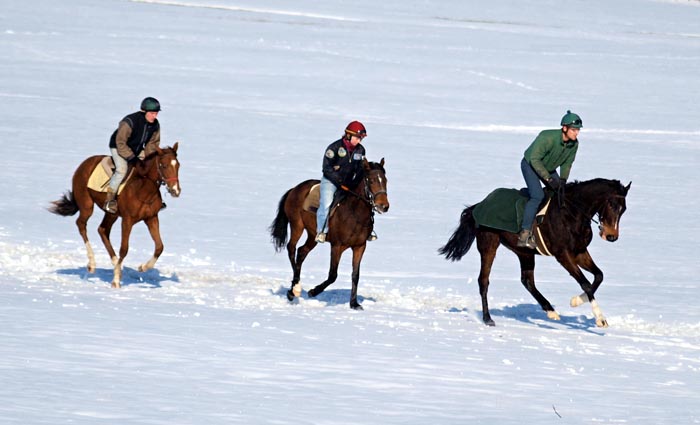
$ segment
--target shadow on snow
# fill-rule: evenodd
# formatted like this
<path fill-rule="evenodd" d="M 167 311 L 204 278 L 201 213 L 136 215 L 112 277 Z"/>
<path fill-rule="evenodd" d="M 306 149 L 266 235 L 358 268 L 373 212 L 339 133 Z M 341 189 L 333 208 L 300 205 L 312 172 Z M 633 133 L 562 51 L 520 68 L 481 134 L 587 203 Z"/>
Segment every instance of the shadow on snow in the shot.
<path fill-rule="evenodd" d="M 157 268 L 151 269 L 145 272 L 140 272 L 136 269 L 127 267 L 123 267 L 122 272 L 122 286 L 134 286 L 148 288 L 161 288 L 161 283 L 167 281 L 179 283 L 179 277 L 174 273 L 169 276 L 162 275 Z M 110 268 L 97 268 L 95 273 L 88 273 L 86 267 L 79 267 L 81 268 L 59 269 L 55 272 L 60 275 L 79 276 L 82 280 L 86 280 L 95 284 L 95 278 L 100 281 L 110 285 L 114 276 L 114 270 Z"/>

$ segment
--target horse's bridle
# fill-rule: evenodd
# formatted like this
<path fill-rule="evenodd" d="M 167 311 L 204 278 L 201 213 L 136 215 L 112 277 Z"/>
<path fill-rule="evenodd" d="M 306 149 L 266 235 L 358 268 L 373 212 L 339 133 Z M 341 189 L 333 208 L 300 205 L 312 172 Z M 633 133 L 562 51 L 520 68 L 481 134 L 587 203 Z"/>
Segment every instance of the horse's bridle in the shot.
<path fill-rule="evenodd" d="M 375 199 L 377 196 L 383 194 L 387 195 L 386 187 L 383 181 L 379 181 L 382 189 L 376 192 L 371 192 L 370 187 L 369 179 L 370 179 L 369 173 L 364 179 L 365 187 L 365 195 L 367 199 L 362 198 L 371 206 L 372 210 L 377 212 L 381 214 L 381 212 L 376 208 Z"/>
<path fill-rule="evenodd" d="M 382 184 L 382 190 L 373 193 L 370 189 L 369 176 L 370 175 L 366 175 L 364 179 L 364 189 L 365 195 L 364 197 L 352 191 L 346 191 L 350 194 L 363 201 L 368 204 L 371 208 L 373 212 L 375 211 L 381 214 L 381 212 L 376 208 L 375 199 L 378 195 L 383 194 L 388 194 L 383 183 Z"/>

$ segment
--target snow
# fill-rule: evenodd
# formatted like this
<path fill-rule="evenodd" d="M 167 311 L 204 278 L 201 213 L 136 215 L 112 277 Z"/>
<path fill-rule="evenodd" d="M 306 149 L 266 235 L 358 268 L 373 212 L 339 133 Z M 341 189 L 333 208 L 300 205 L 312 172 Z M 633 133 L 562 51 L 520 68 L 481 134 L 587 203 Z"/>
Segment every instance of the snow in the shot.
<path fill-rule="evenodd" d="M 0 424 L 399 424 L 452 423 L 700 424 L 700 310 L 693 304 L 698 288 L 700 126 L 696 102 L 700 88 L 700 1 L 634 1 L 372 1 L 76 0 L 70 1 L 3 1 L 0 10 L 0 332 Z M 597 298 L 611 326 L 597 329 L 589 304 L 573 309 L 567 301 L 581 289 L 554 259 L 537 257 L 537 287 L 556 306 L 562 321 L 551 321 L 520 284 L 517 258 L 502 248 L 493 267 L 489 300 L 496 328 L 483 326 L 477 283 L 479 260 L 476 249 L 456 264 L 436 255 L 457 224 L 463 205 L 478 202 L 495 187 L 521 187 L 519 160 L 540 129 L 555 128 L 567 108 L 583 116 L 581 144 L 571 177 L 581 180 L 604 176 L 632 184 L 617 243 L 595 239 L 589 249 L 606 276 Z M 362 265 L 359 296 L 364 312 L 349 310 L 351 255 L 344 255 L 338 281 L 316 299 L 285 300 L 291 273 L 285 254 L 275 254 L 267 230 L 282 194 L 298 182 L 319 176 L 323 150 L 355 118 L 365 123 L 370 136 L 364 141 L 370 161 L 385 157 L 391 208 L 375 222 L 379 240 L 369 244 Z M 120 291 L 111 289 L 112 267 L 96 231 L 101 213 L 88 222 L 98 270 L 88 275 L 86 251 L 72 219 L 49 214 L 45 208 L 69 188 L 73 171 L 86 156 L 108 153 L 107 139 L 123 116 L 134 111 L 145 95 L 160 99 L 164 146 L 180 141 L 182 194 L 160 216 L 165 249 L 154 270 L 139 274 L 136 267 L 152 255 L 153 245 L 144 224 L 134 228 Z M 306 291 L 325 279 L 330 251 L 325 244 L 310 254 L 301 276 Z"/>

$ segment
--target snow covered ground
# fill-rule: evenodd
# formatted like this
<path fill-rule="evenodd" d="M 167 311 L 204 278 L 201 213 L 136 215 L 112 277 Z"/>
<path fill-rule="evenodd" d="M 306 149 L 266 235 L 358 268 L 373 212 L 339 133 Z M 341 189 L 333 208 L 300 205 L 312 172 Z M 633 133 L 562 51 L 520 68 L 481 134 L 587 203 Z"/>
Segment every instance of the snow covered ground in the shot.
<path fill-rule="evenodd" d="M 0 369 L 0 424 L 452 424 L 457 423 L 700 424 L 700 309 L 693 303 L 698 294 L 700 119 L 697 104 L 700 91 L 700 1 L 380 1 L 70 0 L 0 1 Z M 479 255 L 472 251 L 459 263 L 447 262 L 435 252 L 451 235 L 464 205 L 478 202 L 495 187 L 522 187 L 518 161 L 539 130 L 556 127 L 567 108 L 579 113 L 585 122 L 573 179 L 614 178 L 632 184 L 618 242 L 593 241 L 589 250 L 606 275 L 597 297 L 611 327 L 599 330 L 587 305 L 573 310 L 567 301 L 581 289 L 552 258 L 538 258 L 537 284 L 563 318 L 551 322 L 520 284 L 517 258 L 502 249 L 495 262 L 489 296 L 496 328 L 483 326 L 477 284 Z M 299 181 L 319 177 L 322 152 L 354 118 L 365 122 L 370 136 L 364 141 L 370 161 L 386 158 L 391 210 L 376 219 L 379 240 L 370 244 L 364 257 L 359 292 L 364 312 L 349 310 L 350 256 L 345 254 L 338 281 L 319 297 L 288 304 L 284 295 L 292 274 L 285 255 L 275 253 L 267 231 L 282 193 Z M 86 274 L 87 257 L 73 220 L 49 214 L 45 208 L 69 188 L 73 171 L 86 156 L 108 153 L 107 139 L 123 116 L 134 111 L 145 95 L 160 99 L 164 146 L 180 141 L 182 195 L 160 215 L 165 251 L 154 270 L 140 274 L 136 269 L 154 250 L 144 224 L 134 228 L 121 291 L 111 289 L 112 268 L 95 229 L 102 215 L 95 214 L 89 228 L 98 263 L 97 274 Z M 305 263 L 302 279 L 307 290 L 324 280 L 329 262 L 329 246 L 318 246 Z"/>

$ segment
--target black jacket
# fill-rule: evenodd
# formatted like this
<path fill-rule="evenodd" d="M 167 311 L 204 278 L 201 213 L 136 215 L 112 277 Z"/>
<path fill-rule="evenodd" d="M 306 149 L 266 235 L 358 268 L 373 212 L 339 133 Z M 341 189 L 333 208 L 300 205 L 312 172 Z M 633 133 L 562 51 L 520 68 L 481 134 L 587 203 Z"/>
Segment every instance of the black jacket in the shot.
<path fill-rule="evenodd" d="M 160 142 L 160 131 L 159 123 L 157 119 L 151 124 L 146 120 L 144 112 L 139 111 L 126 116 L 120 121 L 118 129 L 114 131 L 110 139 L 109 148 L 116 148 L 121 156 L 129 160 L 138 155 L 146 148 L 147 144 L 158 146 Z M 152 149 L 147 149 L 146 154 L 149 154 Z"/>
<path fill-rule="evenodd" d="M 325 152 L 323 163 L 323 176 L 330 181 L 337 187 L 344 185 L 353 190 L 361 181 L 364 176 L 363 161 L 365 157 L 365 148 L 359 143 L 351 153 L 347 150 L 342 138 L 329 145 Z"/>

